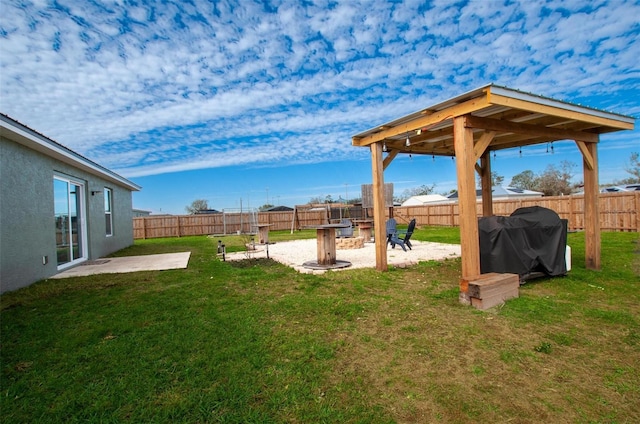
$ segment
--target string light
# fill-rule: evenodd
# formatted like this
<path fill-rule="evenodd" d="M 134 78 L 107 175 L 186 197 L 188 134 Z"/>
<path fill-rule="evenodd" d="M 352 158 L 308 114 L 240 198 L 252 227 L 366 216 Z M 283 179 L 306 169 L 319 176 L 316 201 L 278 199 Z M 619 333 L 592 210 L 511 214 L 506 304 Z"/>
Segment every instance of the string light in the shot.
<path fill-rule="evenodd" d="M 551 151 L 553 155 L 554 153 L 554 146 L 552 141 L 551 143 Z"/>
<path fill-rule="evenodd" d="M 519 151 L 519 157 L 522 157 L 522 149 L 520 146 Z"/>
<path fill-rule="evenodd" d="M 383 149 L 382 147 L 383 152 L 387 152 L 388 151 L 386 143 L 386 142 L 387 141 L 383 142 Z"/>
<path fill-rule="evenodd" d="M 407 134 L 405 144 L 406 147 L 409 147 L 411 144 L 409 136 L 409 135 L 408 131 Z"/>

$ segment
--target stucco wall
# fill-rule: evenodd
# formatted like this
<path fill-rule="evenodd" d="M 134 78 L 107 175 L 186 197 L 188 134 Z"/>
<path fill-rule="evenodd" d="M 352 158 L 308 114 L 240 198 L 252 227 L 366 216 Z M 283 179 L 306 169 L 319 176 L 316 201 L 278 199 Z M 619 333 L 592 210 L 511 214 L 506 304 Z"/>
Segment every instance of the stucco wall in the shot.
<path fill-rule="evenodd" d="M 5 138 L 0 138 L 0 292 L 18 289 L 57 273 L 54 213 L 53 179 L 56 174 L 65 175 L 84 181 L 87 212 L 88 259 L 95 259 L 133 244 L 132 211 L 132 196 L 129 190 L 44 155 Z M 104 187 L 112 188 L 114 201 L 113 222 L 113 237 L 105 237 L 104 199 L 103 194 Z M 48 263 L 43 264 L 43 257 L 48 258 Z M 91 191 L 100 192 L 92 196 Z"/>

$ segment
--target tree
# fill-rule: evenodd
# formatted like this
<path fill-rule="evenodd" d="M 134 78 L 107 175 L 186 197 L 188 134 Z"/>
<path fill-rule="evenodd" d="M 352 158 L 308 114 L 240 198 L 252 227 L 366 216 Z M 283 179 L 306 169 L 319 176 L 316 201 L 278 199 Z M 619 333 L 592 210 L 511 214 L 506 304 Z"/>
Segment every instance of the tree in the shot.
<path fill-rule="evenodd" d="M 206 210 L 209 209 L 208 203 L 206 200 L 202 199 L 196 199 L 190 205 L 185 208 L 188 214 L 189 214 L 193 215 L 202 210 Z"/>
<path fill-rule="evenodd" d="M 632 152 L 630 156 L 629 164 L 625 167 L 625 171 L 629 173 L 632 177 L 625 179 L 620 182 L 622 184 L 631 184 L 640 183 L 640 154 L 637 152 Z"/>
<path fill-rule="evenodd" d="M 504 177 L 500 175 L 497 172 L 493 171 L 491 173 L 491 185 L 492 187 L 497 186 L 502 186 L 502 185 L 504 181 Z M 480 176 L 478 174 L 477 183 L 479 189 L 482 185 L 482 181 Z"/>
<path fill-rule="evenodd" d="M 576 166 L 572 162 L 566 161 L 562 161 L 559 168 L 553 164 L 548 165 L 544 172 L 537 178 L 537 182 L 535 189 L 544 193 L 545 196 L 554 196 L 566 194 L 571 194 L 575 186 L 570 183 L 573 176 L 572 169 Z"/>
<path fill-rule="evenodd" d="M 426 185 L 422 185 L 418 187 L 413 188 L 404 190 L 402 196 L 396 199 L 395 200 L 401 203 L 402 202 L 413 196 L 426 195 L 433 193 L 436 186 L 435 184 L 430 186 Z"/>
<path fill-rule="evenodd" d="M 537 183 L 537 176 L 530 170 L 526 170 L 512 177 L 510 184 L 511 187 L 527 190 L 535 190 Z"/>
<path fill-rule="evenodd" d="M 328 204 L 335 203 L 335 201 L 333 200 L 331 195 L 327 195 L 323 198 L 320 196 L 309 199 L 311 200 L 307 203 L 309 204 Z"/>
<path fill-rule="evenodd" d="M 492 171 L 491 175 L 492 187 L 495 186 L 502 186 L 502 185 L 504 181 L 504 176 L 502 176 L 498 174 L 494 171 Z"/>

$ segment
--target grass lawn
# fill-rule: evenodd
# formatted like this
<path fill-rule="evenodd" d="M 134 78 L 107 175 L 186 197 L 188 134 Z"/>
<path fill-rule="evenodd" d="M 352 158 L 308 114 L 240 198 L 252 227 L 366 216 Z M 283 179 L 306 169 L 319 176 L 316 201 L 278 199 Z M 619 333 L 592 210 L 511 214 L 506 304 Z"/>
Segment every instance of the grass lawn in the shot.
<path fill-rule="evenodd" d="M 129 255 L 192 251 L 188 269 L 107 275 L 43 281 L 30 287 L 3 295 L 0 300 L 1 356 L 0 405 L 3 423 L 54 422 L 389 423 L 471 422 L 550 423 L 640 423 L 640 247 L 637 233 L 602 233 L 602 271 L 584 270 L 584 233 L 569 234 L 574 266 L 568 277 L 534 280 L 521 287 L 519 298 L 485 312 L 458 304 L 459 259 L 424 263 L 383 273 L 370 269 L 332 272 L 321 275 L 301 274 L 273 261 L 253 259 L 226 263 L 216 258 L 217 238 L 192 237 L 140 241 L 116 255 Z M 456 243 L 460 239 L 456 228 L 424 228 L 414 232 L 413 239 Z M 242 237 L 224 237 L 228 252 L 241 249 Z M 290 237 L 287 232 L 270 232 L 272 242 Z M 314 237 L 314 232 L 301 232 L 294 237 Z"/>

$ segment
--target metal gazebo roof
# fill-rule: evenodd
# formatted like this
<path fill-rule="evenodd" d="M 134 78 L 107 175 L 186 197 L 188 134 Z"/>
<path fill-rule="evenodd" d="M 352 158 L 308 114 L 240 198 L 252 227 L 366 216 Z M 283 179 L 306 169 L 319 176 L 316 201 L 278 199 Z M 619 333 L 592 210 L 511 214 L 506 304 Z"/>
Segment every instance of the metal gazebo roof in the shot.
<path fill-rule="evenodd" d="M 453 117 L 464 115 L 468 116 L 475 135 L 485 131 L 496 131 L 495 136 L 488 147 L 490 151 L 568 139 L 585 139 L 582 141 L 597 141 L 597 135 L 615 131 L 633 129 L 635 119 L 632 117 L 565 102 L 496 85 L 489 84 L 466 93 L 352 136 L 352 145 L 357 146 L 365 146 L 378 141 L 383 141 L 385 150 L 389 152 L 454 156 L 453 137 Z"/>

